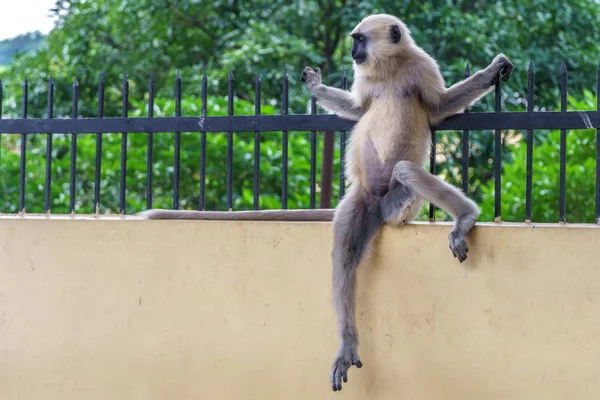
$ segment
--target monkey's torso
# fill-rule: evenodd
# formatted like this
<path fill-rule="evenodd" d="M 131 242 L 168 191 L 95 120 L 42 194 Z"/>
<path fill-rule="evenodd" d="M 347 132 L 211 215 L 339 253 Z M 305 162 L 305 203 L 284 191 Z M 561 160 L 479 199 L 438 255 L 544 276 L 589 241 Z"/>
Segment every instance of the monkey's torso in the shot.
<path fill-rule="evenodd" d="M 416 91 L 410 86 L 410 82 L 397 81 L 372 85 L 370 93 L 358 94 L 369 96 L 370 100 L 370 105 L 367 111 L 355 125 L 349 145 L 348 172 L 350 181 L 358 183 L 362 186 L 371 194 L 377 196 L 383 196 L 388 191 L 393 169 L 397 162 L 403 160 L 411 161 L 419 165 L 425 165 L 428 157 L 431 139 L 428 121 Z"/>

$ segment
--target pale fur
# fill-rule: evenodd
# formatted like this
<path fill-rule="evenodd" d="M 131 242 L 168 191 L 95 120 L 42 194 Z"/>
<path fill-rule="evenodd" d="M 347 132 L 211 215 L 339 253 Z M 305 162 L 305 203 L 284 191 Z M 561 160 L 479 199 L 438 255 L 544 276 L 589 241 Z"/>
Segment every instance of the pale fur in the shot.
<path fill-rule="evenodd" d="M 355 302 L 356 268 L 381 224 L 403 224 L 415 218 L 425 201 L 432 202 L 450 213 L 455 219 L 455 225 L 449 236 L 449 244 L 454 256 L 463 262 L 468 251 L 466 237 L 479 215 L 478 207 L 457 189 L 425 171 L 424 167 L 429 157 L 432 127 L 452 115 L 461 112 L 484 95 L 492 90 L 501 70 L 506 71 L 505 78 L 510 76 L 512 64 L 500 53 L 486 69 L 447 89 L 436 61 L 415 44 L 406 25 L 394 16 L 382 14 L 368 16 L 356 26 L 350 34 L 363 34 L 366 38 L 366 62 L 354 63 L 354 82 L 348 92 L 326 86 L 321 83 L 320 72 L 307 67 L 301 75 L 321 106 L 342 117 L 357 121 L 348 144 L 347 171 L 350 188 L 334 214 L 333 297 L 341 343 L 330 373 L 333 390 L 342 390 L 341 381 L 347 382 L 347 370 L 351 365 L 362 366 L 357 350 L 358 336 L 354 314 Z M 401 39 L 396 44 L 390 37 L 390 27 L 394 25 L 399 28 Z"/>
<path fill-rule="evenodd" d="M 360 64 L 354 63 L 354 79 L 350 92 L 322 85 L 320 71 L 306 67 L 301 76 L 321 106 L 344 118 L 357 121 L 348 144 L 347 173 L 350 187 L 333 214 L 333 299 L 337 320 L 340 345 L 330 372 L 333 391 L 342 389 L 341 381 L 346 382 L 350 365 L 363 366 L 357 352 L 358 336 L 355 319 L 356 270 L 372 239 L 382 224 L 403 224 L 415 218 L 425 201 L 435 204 L 448 212 L 456 221 L 448 237 L 450 250 L 460 262 L 465 261 L 468 250 L 466 236 L 475 223 L 479 213 L 478 207 L 459 190 L 424 170 L 431 144 L 431 128 L 449 116 L 461 112 L 492 89 L 501 72 L 505 72 L 504 79 L 508 79 L 513 67 L 505 55 L 499 54 L 488 67 L 463 81 L 447 88 L 435 60 L 415 44 L 406 25 L 395 16 L 381 14 L 365 17 L 350 34 L 363 33 L 366 37 L 366 61 Z M 271 219 L 304 220 L 317 217 L 324 221 L 332 217 L 329 210 L 316 215 L 311 211 L 292 213 L 266 211 L 247 211 L 242 214 L 232 213 L 189 212 L 166 210 L 145 211 L 142 216 L 151 219 Z M 396 43 L 390 38 L 390 29 L 394 25 L 400 32 L 400 41 Z"/>

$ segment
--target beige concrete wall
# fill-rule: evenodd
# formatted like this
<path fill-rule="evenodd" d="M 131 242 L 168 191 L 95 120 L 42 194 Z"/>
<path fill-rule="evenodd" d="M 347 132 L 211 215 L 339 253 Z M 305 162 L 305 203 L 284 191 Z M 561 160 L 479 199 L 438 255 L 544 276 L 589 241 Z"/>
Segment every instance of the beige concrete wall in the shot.
<path fill-rule="evenodd" d="M 452 257 L 447 245 L 448 225 L 415 224 L 399 229 L 386 228 L 377 246 L 380 256 L 360 266 L 358 314 L 363 369 L 352 369 L 342 392 L 331 393 L 327 376 L 337 345 L 331 298 L 330 223 L 215 222 L 112 220 L 44 220 L 0 218 L 0 400 L 112 399 L 291 399 L 599 399 L 600 391 L 600 229 L 592 227 L 524 226 L 478 226 L 471 235 L 469 260 L 462 266 Z"/>

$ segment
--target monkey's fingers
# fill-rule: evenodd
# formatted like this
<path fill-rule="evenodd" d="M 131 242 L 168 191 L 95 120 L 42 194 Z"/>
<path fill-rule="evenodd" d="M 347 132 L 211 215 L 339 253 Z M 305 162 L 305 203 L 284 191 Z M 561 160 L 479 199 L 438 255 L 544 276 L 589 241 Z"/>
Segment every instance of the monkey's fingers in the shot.
<path fill-rule="evenodd" d="M 307 66 L 302 72 L 301 75 L 301 80 L 302 82 L 306 82 L 309 73 L 314 72 L 312 68 Z"/>
<path fill-rule="evenodd" d="M 514 68 L 513 64 L 509 62 L 508 63 L 508 64 L 501 68 L 500 72 L 503 81 L 507 81 L 510 77 Z"/>

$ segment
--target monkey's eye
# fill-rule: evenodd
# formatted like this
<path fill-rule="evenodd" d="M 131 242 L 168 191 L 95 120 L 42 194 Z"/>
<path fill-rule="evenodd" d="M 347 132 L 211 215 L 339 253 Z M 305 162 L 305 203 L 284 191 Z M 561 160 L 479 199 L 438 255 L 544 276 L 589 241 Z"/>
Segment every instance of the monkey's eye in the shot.
<path fill-rule="evenodd" d="M 365 40 L 364 36 L 360 34 L 353 34 L 352 36 L 355 41 L 361 43 L 363 43 Z"/>
<path fill-rule="evenodd" d="M 390 36 L 392 43 L 397 43 L 400 41 L 401 37 L 401 33 L 399 27 L 396 25 L 391 25 L 390 28 Z"/>

